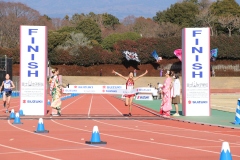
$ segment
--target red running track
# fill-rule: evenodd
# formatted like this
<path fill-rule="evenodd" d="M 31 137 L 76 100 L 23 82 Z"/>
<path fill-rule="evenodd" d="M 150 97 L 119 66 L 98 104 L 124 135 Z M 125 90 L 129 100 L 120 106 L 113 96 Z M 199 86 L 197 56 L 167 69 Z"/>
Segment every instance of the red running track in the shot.
<path fill-rule="evenodd" d="M 36 130 L 38 121 L 35 119 L 30 120 L 26 119 L 21 119 L 23 125 L 12 125 L 13 120 L 0 120 L 1 129 L 0 130 L 0 159 L 55 159 L 86 159 L 90 160 L 101 159 L 99 160 L 126 159 L 134 160 L 149 159 L 188 160 L 219 159 L 220 155 L 221 147 L 223 141 L 229 142 L 233 159 L 240 159 L 240 139 L 239 141 L 240 130 L 195 124 L 188 123 L 164 119 L 156 120 L 126 120 L 108 119 L 102 120 L 91 118 L 88 120 L 78 120 L 54 119 L 44 120 L 45 128 L 51 132 L 44 134 L 37 134 L 32 131 Z M 120 116 L 128 112 L 128 108 L 124 106 L 124 102 L 109 95 L 82 95 L 63 101 L 63 114 L 80 114 L 90 117 L 100 115 L 115 115 Z M 93 126 L 97 125 L 99 129 L 101 140 L 108 143 L 105 145 L 88 145 L 84 142 L 90 140 Z M 133 109 L 133 117 L 144 115 L 153 116 L 149 113 L 135 107 Z"/>

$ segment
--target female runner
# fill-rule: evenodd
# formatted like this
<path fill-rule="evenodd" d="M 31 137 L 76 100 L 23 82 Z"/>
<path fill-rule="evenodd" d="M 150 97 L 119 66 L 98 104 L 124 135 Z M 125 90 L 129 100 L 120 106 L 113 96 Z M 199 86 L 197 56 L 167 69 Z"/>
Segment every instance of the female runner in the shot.
<path fill-rule="evenodd" d="M 129 116 L 132 116 L 131 111 L 132 113 L 132 102 L 133 98 L 135 95 L 135 93 L 131 93 L 132 90 L 133 92 L 134 86 L 134 82 L 138 79 L 142 77 L 148 73 L 147 69 L 145 72 L 145 73 L 137 77 L 135 77 L 133 76 L 133 72 L 130 72 L 128 76 L 129 77 L 125 77 L 120 74 L 117 72 L 113 70 L 112 73 L 114 73 L 114 74 L 119 76 L 126 80 L 126 88 L 128 92 L 129 93 L 124 95 L 126 100 L 125 103 L 125 105 L 129 107 Z"/>
<path fill-rule="evenodd" d="M 6 113 L 10 112 L 9 111 L 10 105 L 11 96 L 13 87 L 14 89 L 15 87 L 15 86 L 12 80 L 10 80 L 10 75 L 8 74 L 6 74 L 5 78 L 7 79 L 3 81 L 1 86 L 0 88 L 0 92 L 4 86 L 3 95 L 3 105 L 5 109 L 6 106 L 7 105 Z"/>

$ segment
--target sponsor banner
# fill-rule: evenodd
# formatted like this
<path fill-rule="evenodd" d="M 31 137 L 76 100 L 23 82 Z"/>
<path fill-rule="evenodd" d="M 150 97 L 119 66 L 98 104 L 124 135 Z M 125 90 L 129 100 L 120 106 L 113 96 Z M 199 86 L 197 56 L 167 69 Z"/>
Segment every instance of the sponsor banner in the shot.
<path fill-rule="evenodd" d="M 79 88 L 73 89 L 75 88 L 64 88 L 63 91 L 63 93 L 76 93 L 91 94 L 136 94 L 136 89 L 131 90 L 121 89 L 90 89 L 86 88 L 86 89 Z"/>
<path fill-rule="evenodd" d="M 44 26 L 20 26 L 20 69 L 21 67 L 20 74 L 20 109 L 22 109 L 25 115 L 45 115 L 47 111 L 46 109 L 47 105 L 47 47 L 47 28 Z"/>
<path fill-rule="evenodd" d="M 140 93 L 152 93 L 152 95 L 155 91 L 154 90 L 156 89 L 147 87 L 143 87 L 141 88 L 137 88 L 137 92 Z"/>
<path fill-rule="evenodd" d="M 151 94 L 140 94 L 136 95 L 136 98 L 134 99 L 139 100 L 153 100 L 153 98 Z"/>
<path fill-rule="evenodd" d="M 77 88 L 84 89 L 96 89 L 100 87 L 100 85 L 69 85 L 69 88 L 74 89 L 79 89 Z"/>
<path fill-rule="evenodd" d="M 43 100 L 23 100 L 23 103 L 43 103 Z"/>
<path fill-rule="evenodd" d="M 124 89 L 127 87 L 124 85 L 69 85 L 69 88 L 74 88 L 77 89 L 75 88 L 82 89 Z"/>
<path fill-rule="evenodd" d="M 65 93 L 79 93 L 77 89 L 63 88 L 62 87 L 62 92 Z"/>
<path fill-rule="evenodd" d="M 194 101 L 189 100 L 188 103 L 191 104 L 197 104 L 195 105 L 200 104 L 207 104 L 209 102 L 207 101 L 193 100 Z"/>
<path fill-rule="evenodd" d="M 101 93 L 105 93 L 122 94 L 128 94 L 145 93 L 149 93 L 153 94 L 155 91 L 155 89 L 154 88 L 150 88 L 144 87 L 138 88 L 131 90 L 126 90 L 126 86 L 124 85 L 69 85 L 69 89 L 75 89 L 80 93 L 97 93 L 97 94 Z M 68 93 L 70 93 L 69 91 Z"/>
<path fill-rule="evenodd" d="M 156 92 L 154 88 L 145 88 L 143 87 L 130 90 L 126 90 L 125 87 L 127 86 L 123 85 L 69 85 L 69 88 L 65 88 L 63 89 L 63 93 L 74 93 L 91 94 L 117 94 L 121 95 L 134 94 L 138 93 L 139 94 L 149 94 L 151 95 L 155 93 Z"/>
<path fill-rule="evenodd" d="M 69 85 L 69 88 L 65 88 L 63 93 L 83 93 L 88 94 L 86 93 L 93 94 L 123 94 L 123 93 L 126 89 L 125 90 L 126 86 L 124 85 Z M 72 89 L 74 90 L 71 90 Z"/>
<path fill-rule="evenodd" d="M 186 116 L 210 116 L 210 59 L 210 28 L 184 28 L 182 36 L 183 37 L 182 44 L 182 61 L 183 67 L 182 72 L 183 104 L 183 114 Z"/>

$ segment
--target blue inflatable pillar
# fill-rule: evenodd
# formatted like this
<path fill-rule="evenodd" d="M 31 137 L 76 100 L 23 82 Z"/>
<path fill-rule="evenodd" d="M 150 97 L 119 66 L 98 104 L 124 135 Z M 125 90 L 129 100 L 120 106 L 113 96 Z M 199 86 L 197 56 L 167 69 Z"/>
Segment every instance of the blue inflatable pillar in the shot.
<path fill-rule="evenodd" d="M 235 122 L 232 124 L 239 125 L 240 123 L 240 99 L 238 99 L 237 105 L 235 118 Z"/>

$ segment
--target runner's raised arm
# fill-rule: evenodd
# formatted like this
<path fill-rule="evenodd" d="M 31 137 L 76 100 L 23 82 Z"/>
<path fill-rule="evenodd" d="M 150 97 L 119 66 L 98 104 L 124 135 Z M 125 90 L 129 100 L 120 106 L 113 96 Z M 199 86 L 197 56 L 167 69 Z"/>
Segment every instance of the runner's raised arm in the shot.
<path fill-rule="evenodd" d="M 145 73 L 135 78 L 132 79 L 135 81 L 142 77 L 148 73 L 147 69 L 145 72 Z"/>
<path fill-rule="evenodd" d="M 119 73 L 113 70 L 112 73 L 114 73 L 114 74 L 119 76 L 126 80 L 128 80 L 128 78 L 123 76 Z"/>

